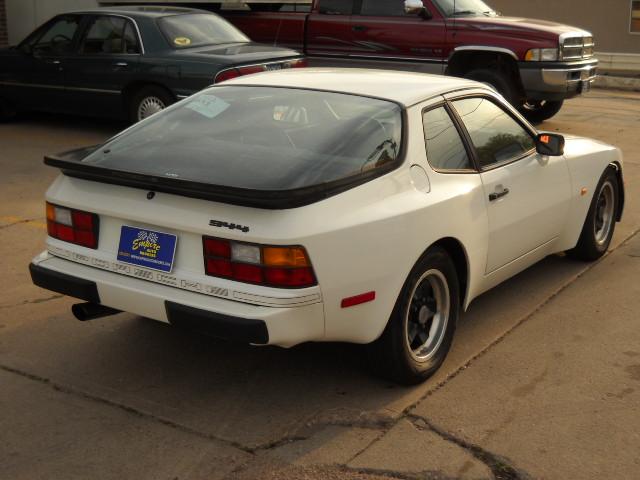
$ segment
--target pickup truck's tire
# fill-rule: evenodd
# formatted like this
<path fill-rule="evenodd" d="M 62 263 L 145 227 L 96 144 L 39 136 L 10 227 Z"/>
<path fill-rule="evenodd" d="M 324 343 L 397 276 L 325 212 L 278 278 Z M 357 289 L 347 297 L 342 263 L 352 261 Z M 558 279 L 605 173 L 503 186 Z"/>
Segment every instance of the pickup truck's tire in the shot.
<path fill-rule="evenodd" d="M 429 250 L 417 263 L 412 270 L 401 291 L 387 325 L 381 337 L 369 346 L 369 360 L 376 373 L 398 383 L 409 385 L 421 383 L 436 372 L 443 362 L 450 348 L 456 327 L 460 307 L 458 278 L 454 264 L 445 250 L 436 247 Z"/>
<path fill-rule="evenodd" d="M 564 102 L 562 100 L 558 101 L 537 101 L 527 100 L 519 109 L 525 118 L 534 124 L 541 123 L 546 120 L 551 118 L 559 112 L 562 107 Z"/>
<path fill-rule="evenodd" d="M 589 210 L 587 214 L 579 240 L 575 248 L 567 252 L 567 256 L 584 261 L 595 261 L 605 254 L 609 246 L 614 233 L 616 220 L 620 199 L 619 185 L 617 175 L 613 167 L 608 167 L 602 176 L 595 191 Z"/>
<path fill-rule="evenodd" d="M 517 100 L 518 96 L 516 87 L 512 83 L 506 75 L 498 71 L 487 69 L 476 69 L 464 75 L 465 78 L 487 84 L 496 89 L 507 101 L 513 105 Z"/>
<path fill-rule="evenodd" d="M 167 90 L 159 86 L 153 85 L 149 85 L 141 88 L 131 95 L 129 103 L 129 118 L 132 123 L 136 123 L 162 110 L 175 102 L 174 96 Z"/>

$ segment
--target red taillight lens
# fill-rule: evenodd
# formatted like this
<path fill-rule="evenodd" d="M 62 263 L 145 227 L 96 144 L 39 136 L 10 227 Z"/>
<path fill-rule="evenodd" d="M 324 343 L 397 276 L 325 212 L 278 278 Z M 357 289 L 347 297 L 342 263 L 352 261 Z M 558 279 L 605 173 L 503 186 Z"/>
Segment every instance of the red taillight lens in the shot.
<path fill-rule="evenodd" d="M 96 250 L 98 243 L 98 215 L 91 213 L 62 207 L 47 203 L 46 207 L 47 217 L 47 229 L 49 236 L 67 242 L 72 243 Z"/>
<path fill-rule="evenodd" d="M 267 69 L 266 65 L 253 65 L 255 66 L 240 67 L 238 70 L 241 76 L 246 75 L 263 72 L 267 70 Z"/>
<path fill-rule="evenodd" d="M 231 279 L 242 282 L 274 287 L 287 288 L 303 288 L 317 285 L 316 279 L 305 249 L 299 246 L 284 246 L 272 247 L 231 241 L 203 236 L 203 251 L 205 259 L 205 271 L 207 275 Z"/>
<path fill-rule="evenodd" d="M 309 66 L 308 61 L 306 58 L 302 58 L 289 62 L 290 69 L 291 68 L 305 68 Z"/>
<path fill-rule="evenodd" d="M 239 77 L 241 75 L 237 69 L 233 68 L 232 69 L 226 70 L 221 72 L 217 74 L 214 80 L 214 83 L 219 83 Z"/>

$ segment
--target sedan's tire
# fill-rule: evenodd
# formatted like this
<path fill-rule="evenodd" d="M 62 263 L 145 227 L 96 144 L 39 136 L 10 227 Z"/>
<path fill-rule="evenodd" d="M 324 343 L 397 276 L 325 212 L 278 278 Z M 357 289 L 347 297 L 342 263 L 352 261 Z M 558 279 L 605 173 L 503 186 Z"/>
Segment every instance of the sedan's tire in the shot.
<path fill-rule="evenodd" d="M 515 104 L 518 97 L 516 87 L 505 74 L 498 71 L 486 69 L 476 69 L 464 75 L 465 78 L 487 84 L 491 86 L 496 90 L 511 104 Z"/>
<path fill-rule="evenodd" d="M 557 114 L 562 108 L 564 101 L 538 101 L 526 100 L 519 109 L 523 116 L 532 123 L 537 124 L 541 123 L 546 120 L 551 118 Z"/>
<path fill-rule="evenodd" d="M 584 261 L 594 261 L 602 257 L 609 247 L 614 233 L 620 199 L 619 185 L 617 175 L 613 167 L 608 167 L 602 176 L 595 191 L 579 240 L 575 248 L 567 252 L 570 257 Z"/>
<path fill-rule="evenodd" d="M 443 362 L 451 346 L 459 314 L 459 286 L 455 266 L 446 251 L 435 246 L 425 254 L 414 267 L 403 287 L 387 325 L 381 337 L 369 347 L 369 360 L 376 373 L 397 383 L 409 385 L 421 383 L 435 373 Z"/>
<path fill-rule="evenodd" d="M 131 123 L 136 123 L 160 111 L 174 103 L 176 101 L 173 95 L 168 91 L 160 86 L 150 85 L 137 90 L 131 97 L 129 104 L 129 115 Z"/>

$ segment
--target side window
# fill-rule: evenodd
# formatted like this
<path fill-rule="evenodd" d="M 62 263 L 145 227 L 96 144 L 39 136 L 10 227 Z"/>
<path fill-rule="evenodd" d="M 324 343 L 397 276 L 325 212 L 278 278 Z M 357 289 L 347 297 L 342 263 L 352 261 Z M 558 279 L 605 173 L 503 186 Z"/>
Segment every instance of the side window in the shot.
<path fill-rule="evenodd" d="M 132 22 L 130 21 L 126 21 L 123 40 L 124 42 L 124 53 L 129 54 L 137 54 L 141 53 L 141 49 L 139 44 L 139 40 L 137 32 Z"/>
<path fill-rule="evenodd" d="M 102 16 L 95 19 L 87 31 L 81 43 L 81 53 L 86 54 L 120 54 L 124 52 L 124 33 L 126 20 L 120 17 Z"/>
<path fill-rule="evenodd" d="M 477 152 L 481 168 L 486 168 L 495 164 L 517 159 L 535 148 L 533 136 L 499 106 L 485 98 L 469 98 L 452 102 L 468 131 Z"/>
<path fill-rule="evenodd" d="M 404 4 L 404 0 L 362 0 L 360 15 L 377 16 L 405 16 Z"/>
<path fill-rule="evenodd" d="M 474 168 L 468 156 L 462 140 L 459 133 L 447 111 L 444 107 L 439 107 L 428 111 L 423 114 L 423 120 L 425 139 L 429 164 L 436 170 L 467 170 Z"/>
<path fill-rule="evenodd" d="M 319 13 L 323 14 L 340 15 L 351 15 L 353 10 L 353 0 L 320 0 Z"/>
<path fill-rule="evenodd" d="M 62 18 L 56 21 L 50 26 L 44 30 L 42 34 L 34 39 L 30 46 L 35 55 L 60 55 L 70 53 L 73 47 L 73 39 L 78 29 L 80 17 L 71 16 Z"/>

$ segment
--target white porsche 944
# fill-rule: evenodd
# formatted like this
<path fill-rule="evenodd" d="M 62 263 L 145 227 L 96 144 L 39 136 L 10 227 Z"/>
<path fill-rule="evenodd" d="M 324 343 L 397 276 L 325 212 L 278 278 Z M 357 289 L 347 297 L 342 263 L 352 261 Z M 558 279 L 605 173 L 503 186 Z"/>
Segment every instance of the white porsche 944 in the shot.
<path fill-rule="evenodd" d="M 550 254 L 566 251 L 572 257 L 590 262 L 605 254 L 622 213 L 624 200 L 621 152 L 599 141 L 539 132 L 489 87 L 465 80 L 409 73 L 354 70 L 309 69 L 273 72 L 244 77 L 207 89 L 138 124 L 101 145 L 46 158 L 46 163 L 62 170 L 46 194 L 48 231 L 47 248 L 29 266 L 34 284 L 84 300 L 72 309 L 81 321 L 124 311 L 238 341 L 287 347 L 310 341 L 334 341 L 370 344 L 371 362 L 386 376 L 408 385 L 426 379 L 441 365 L 451 345 L 458 317 L 474 298 Z"/>

